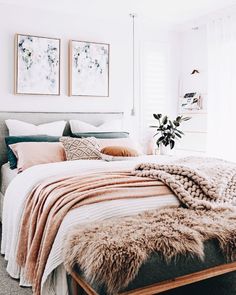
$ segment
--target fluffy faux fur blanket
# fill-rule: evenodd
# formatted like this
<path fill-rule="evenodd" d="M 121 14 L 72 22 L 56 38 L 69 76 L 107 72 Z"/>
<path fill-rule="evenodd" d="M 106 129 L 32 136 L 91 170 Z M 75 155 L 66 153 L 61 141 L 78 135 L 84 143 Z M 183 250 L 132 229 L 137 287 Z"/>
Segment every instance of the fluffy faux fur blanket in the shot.
<path fill-rule="evenodd" d="M 154 251 L 159 252 L 167 262 L 179 255 L 195 255 L 202 259 L 204 258 L 204 241 L 217 238 L 220 248 L 227 258 L 234 260 L 236 257 L 236 213 L 229 209 L 201 210 L 194 210 L 182 208 L 170 208 L 146 212 L 135 216 L 118 219 L 113 219 L 85 226 L 78 226 L 71 229 L 68 233 L 64 243 L 64 263 L 66 268 L 69 273 L 73 271 L 74 264 L 78 264 L 89 283 L 98 282 L 105 285 L 109 293 L 113 295 L 127 286 L 134 279 L 138 272 L 140 267 Z"/>
<path fill-rule="evenodd" d="M 225 207 L 235 205 L 236 189 L 236 164 L 217 159 L 209 158 L 188 157 L 171 163 L 166 165 L 154 164 L 146 163 L 138 165 L 135 170 L 134 175 L 141 177 L 149 177 L 160 180 L 168 186 L 169 186 L 183 204 L 192 209 L 211 209 L 217 207 Z"/>
<path fill-rule="evenodd" d="M 41 280 L 48 257 L 58 230 L 66 214 L 71 210 L 78 207 L 99 202 L 112 200 L 136 198 L 142 198 L 161 195 L 167 195 L 171 193 L 170 189 L 161 182 L 155 179 L 136 177 L 129 172 L 123 171 L 107 172 L 92 173 L 65 177 L 61 178 L 56 177 L 48 179 L 36 186 L 28 197 L 23 214 L 20 230 L 19 241 L 17 252 L 17 261 L 19 265 L 24 267 L 25 275 L 28 281 L 32 283 L 34 294 L 40 294 L 40 286 Z"/>

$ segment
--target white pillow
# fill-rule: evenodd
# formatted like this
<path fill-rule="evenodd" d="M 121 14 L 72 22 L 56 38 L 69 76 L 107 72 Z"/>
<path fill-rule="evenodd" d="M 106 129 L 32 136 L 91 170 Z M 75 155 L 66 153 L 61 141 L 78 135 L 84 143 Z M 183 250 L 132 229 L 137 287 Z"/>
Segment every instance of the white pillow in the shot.
<path fill-rule="evenodd" d="M 17 120 L 11 119 L 7 119 L 9 120 L 5 120 L 5 122 L 9 131 L 9 135 L 12 136 L 34 135 L 38 135 L 40 134 L 54 136 L 62 136 L 64 130 L 66 125 L 66 121 L 58 121 L 44 124 L 36 125 Z"/>
<path fill-rule="evenodd" d="M 122 131 L 122 122 L 119 118 L 115 120 L 105 122 L 99 126 L 95 126 L 85 122 L 78 120 L 69 120 L 72 133 L 92 132 L 118 132 Z"/>

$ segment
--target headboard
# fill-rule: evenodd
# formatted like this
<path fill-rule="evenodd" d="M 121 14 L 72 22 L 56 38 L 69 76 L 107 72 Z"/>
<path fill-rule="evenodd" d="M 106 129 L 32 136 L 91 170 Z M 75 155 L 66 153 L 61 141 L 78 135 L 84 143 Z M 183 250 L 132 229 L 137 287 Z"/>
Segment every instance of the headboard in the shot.
<path fill-rule="evenodd" d="M 43 112 L 0 112 L 0 166 L 7 162 L 7 155 L 5 141 L 5 137 L 8 136 L 8 131 L 5 122 L 6 119 L 14 119 L 19 120 L 38 125 L 39 124 L 47 123 L 60 120 L 64 120 L 68 121 L 72 119 L 77 119 L 97 126 L 107 121 L 115 119 L 123 119 L 123 112 L 69 112 L 65 113 L 59 112 L 49 112 L 51 113 Z M 69 123 L 68 122 L 65 129 L 63 135 L 71 135 Z"/>

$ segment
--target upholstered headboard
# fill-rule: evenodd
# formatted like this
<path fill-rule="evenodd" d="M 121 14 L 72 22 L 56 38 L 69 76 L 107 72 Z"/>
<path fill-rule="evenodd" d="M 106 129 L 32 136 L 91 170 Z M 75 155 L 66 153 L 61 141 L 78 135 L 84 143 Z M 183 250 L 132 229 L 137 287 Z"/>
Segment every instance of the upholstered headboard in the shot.
<path fill-rule="evenodd" d="M 87 112 L 79 113 L 81 112 L 73 113 L 59 113 L 53 112 L 55 113 L 37 112 L 0 112 L 0 166 L 7 162 L 7 157 L 5 141 L 5 137 L 8 136 L 8 131 L 5 122 L 6 119 L 12 119 L 21 120 L 30 123 L 36 124 L 40 124 L 47 123 L 60 120 L 64 120 L 68 121 L 72 119 L 76 119 L 92 124 L 96 126 L 101 124 L 104 122 L 115 119 L 123 119 L 123 112 Z M 63 135 L 70 135 L 71 133 L 69 124 L 68 122 Z"/>

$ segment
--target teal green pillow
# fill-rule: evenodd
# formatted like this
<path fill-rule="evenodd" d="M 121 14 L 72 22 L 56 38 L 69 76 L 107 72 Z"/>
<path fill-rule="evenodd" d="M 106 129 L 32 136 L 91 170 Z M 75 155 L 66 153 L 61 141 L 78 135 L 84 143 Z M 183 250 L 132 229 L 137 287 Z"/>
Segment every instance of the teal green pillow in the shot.
<path fill-rule="evenodd" d="M 9 136 L 5 138 L 5 142 L 7 146 L 7 155 L 9 164 L 11 169 L 13 169 L 17 168 L 17 159 L 13 152 L 9 146 L 10 145 L 21 142 L 59 142 L 59 137 L 44 135 L 37 135 L 33 136 Z"/>
<path fill-rule="evenodd" d="M 101 139 L 106 139 L 123 138 L 127 138 L 129 137 L 129 133 L 127 132 L 82 132 L 80 133 L 73 133 L 72 136 L 75 137 L 80 138 L 93 137 Z"/>

